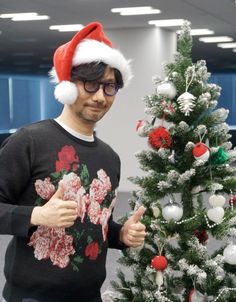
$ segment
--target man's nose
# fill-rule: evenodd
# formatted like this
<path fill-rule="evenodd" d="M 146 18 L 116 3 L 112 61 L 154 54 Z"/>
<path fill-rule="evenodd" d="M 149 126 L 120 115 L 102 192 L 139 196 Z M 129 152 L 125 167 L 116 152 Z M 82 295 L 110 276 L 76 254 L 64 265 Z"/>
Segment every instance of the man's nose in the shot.
<path fill-rule="evenodd" d="M 105 102 L 106 98 L 105 100 L 105 96 L 103 86 L 101 83 L 100 86 L 98 90 L 94 93 L 93 99 L 97 101 L 98 102 Z"/>

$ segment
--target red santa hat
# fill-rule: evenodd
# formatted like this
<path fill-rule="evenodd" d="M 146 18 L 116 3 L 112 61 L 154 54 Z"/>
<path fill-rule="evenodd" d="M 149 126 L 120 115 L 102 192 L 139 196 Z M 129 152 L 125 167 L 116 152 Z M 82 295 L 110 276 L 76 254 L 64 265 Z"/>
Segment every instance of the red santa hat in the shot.
<path fill-rule="evenodd" d="M 124 84 L 125 87 L 132 77 L 130 65 L 130 61 L 125 59 L 122 53 L 118 50 L 113 48 L 110 40 L 104 34 L 102 26 L 99 22 L 92 22 L 86 26 L 80 31 L 68 42 L 57 48 L 54 54 L 53 60 L 54 66 L 49 73 L 53 82 L 57 83 L 54 94 L 58 101 L 64 104 L 73 104 L 76 100 L 78 96 L 78 90 L 75 84 L 71 80 L 71 73 L 72 67 L 87 63 L 96 62 L 102 62 L 110 66 L 110 67 L 118 69 L 121 73 Z"/>

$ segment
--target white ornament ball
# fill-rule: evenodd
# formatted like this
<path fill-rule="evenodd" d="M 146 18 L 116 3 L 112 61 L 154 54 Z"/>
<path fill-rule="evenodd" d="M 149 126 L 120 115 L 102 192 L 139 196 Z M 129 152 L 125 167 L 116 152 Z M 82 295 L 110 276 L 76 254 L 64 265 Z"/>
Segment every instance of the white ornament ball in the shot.
<path fill-rule="evenodd" d="M 236 245 L 230 244 L 232 245 L 229 245 L 225 248 L 223 252 L 223 256 L 225 257 L 225 262 L 227 262 L 227 263 L 232 265 L 236 265 Z"/>
<path fill-rule="evenodd" d="M 173 83 L 169 81 L 165 81 L 161 82 L 161 83 L 157 85 L 156 90 L 157 95 L 158 95 L 172 99 L 176 96 L 176 89 Z"/>
<path fill-rule="evenodd" d="M 183 209 L 179 204 L 175 203 L 168 203 L 162 210 L 162 214 L 165 220 L 169 221 L 171 220 L 178 221 L 182 218 L 183 214 Z"/>
<path fill-rule="evenodd" d="M 210 208 L 207 212 L 207 215 L 210 220 L 216 223 L 221 223 L 223 219 L 224 215 L 224 209 L 221 207 L 216 207 L 211 209 Z"/>
<path fill-rule="evenodd" d="M 220 195 L 215 195 L 215 194 L 209 197 L 209 202 L 212 207 L 223 207 L 225 203 L 225 201 L 226 201 L 224 196 Z"/>

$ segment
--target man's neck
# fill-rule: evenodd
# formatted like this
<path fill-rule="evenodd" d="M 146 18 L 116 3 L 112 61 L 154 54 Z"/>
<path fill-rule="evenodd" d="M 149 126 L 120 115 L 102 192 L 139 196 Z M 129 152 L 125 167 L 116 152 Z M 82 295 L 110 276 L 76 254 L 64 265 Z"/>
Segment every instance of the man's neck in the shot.
<path fill-rule="evenodd" d="M 69 111 L 64 108 L 60 116 L 57 117 L 57 120 L 61 122 L 75 131 L 79 133 L 84 135 L 89 136 L 93 135 L 95 124 L 91 123 L 82 122 L 79 118 L 77 118 L 71 114 L 70 115 Z"/>

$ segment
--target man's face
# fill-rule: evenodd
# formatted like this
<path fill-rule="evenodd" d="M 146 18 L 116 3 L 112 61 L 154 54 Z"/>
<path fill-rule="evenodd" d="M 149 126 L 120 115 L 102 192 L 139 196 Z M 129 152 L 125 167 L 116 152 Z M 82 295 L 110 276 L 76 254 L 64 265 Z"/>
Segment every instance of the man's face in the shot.
<path fill-rule="evenodd" d="M 93 93 L 86 92 L 84 88 L 84 84 L 81 80 L 76 83 L 79 92 L 79 96 L 74 104 L 70 105 L 73 112 L 76 116 L 78 118 L 84 123 L 90 124 L 94 124 L 101 119 L 110 108 L 113 103 L 115 96 L 109 96 L 105 95 L 103 89 L 102 84 L 97 92 Z M 114 70 L 108 66 L 107 67 L 103 77 L 98 82 L 111 83 L 116 83 L 115 79 Z"/>

